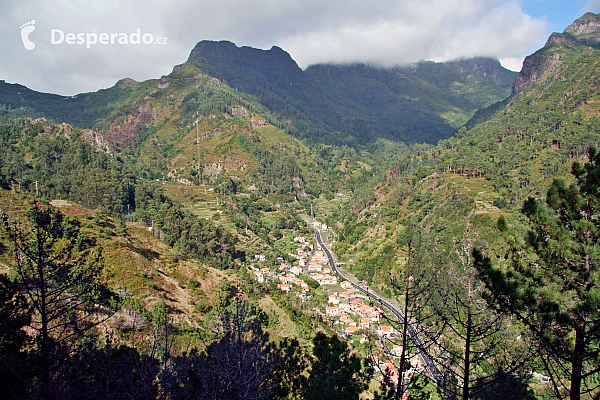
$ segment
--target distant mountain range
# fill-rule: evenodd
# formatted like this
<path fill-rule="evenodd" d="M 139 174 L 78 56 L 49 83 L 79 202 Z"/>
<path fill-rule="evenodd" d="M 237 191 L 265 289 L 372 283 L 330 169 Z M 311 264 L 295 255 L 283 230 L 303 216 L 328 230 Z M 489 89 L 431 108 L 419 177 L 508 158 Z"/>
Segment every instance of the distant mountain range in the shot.
<path fill-rule="evenodd" d="M 411 142 L 433 142 L 449 136 L 472 116 L 475 111 L 508 96 L 516 74 L 503 68 L 496 59 L 478 58 L 445 63 L 421 62 L 408 66 L 384 69 L 362 64 L 344 65 L 313 65 L 302 71 L 287 53 L 276 46 L 267 51 L 246 47 L 238 47 L 229 42 L 203 41 L 197 44 L 186 63 L 226 82 L 233 87 L 256 96 L 260 102 L 273 111 L 309 124 L 300 124 L 301 129 L 307 130 L 306 135 L 319 142 L 329 135 L 325 132 L 340 131 L 360 144 L 382 137 Z"/>
<path fill-rule="evenodd" d="M 276 47 L 266 50 L 237 46 L 230 42 L 201 41 L 195 46 L 186 62 L 175 67 L 170 75 L 142 82 L 125 78 L 110 88 L 69 97 L 37 92 L 20 85 L 0 81 L 0 115 L 44 117 L 83 128 L 93 128 L 105 142 L 111 145 L 133 149 L 145 169 L 156 175 L 193 180 L 200 160 L 203 171 L 214 178 L 223 170 L 235 177 L 242 177 L 258 169 L 260 149 L 277 152 L 294 150 L 303 159 L 307 158 L 306 148 L 292 137 L 306 139 L 305 144 L 313 143 L 358 145 L 371 143 L 381 138 L 409 143 L 434 142 L 453 136 L 464 123 L 470 129 L 513 104 L 525 93 L 565 90 L 581 98 L 580 90 L 594 91 L 594 87 L 582 88 L 576 82 L 570 90 L 553 84 L 558 80 L 570 81 L 571 77 L 561 76 L 561 71 L 585 60 L 593 60 L 600 42 L 599 16 L 588 12 L 560 34 L 553 34 L 544 47 L 527 58 L 519 74 L 504 69 L 496 59 L 478 58 L 439 63 L 421 61 L 412 65 L 393 68 L 379 68 L 362 64 L 344 65 L 313 65 L 302 71 L 286 51 Z M 595 100 L 591 97 L 579 115 L 594 114 Z M 591 64 L 586 82 L 595 70 Z M 536 84 L 542 82 L 544 86 L 536 89 Z"/>
<path fill-rule="evenodd" d="M 159 96 L 169 83 L 177 80 L 182 93 L 189 93 L 191 83 L 200 75 L 212 77 L 241 92 L 248 93 L 273 114 L 292 123 L 287 132 L 318 142 L 341 144 L 364 144 L 381 137 L 408 142 L 434 142 L 450 136 L 478 110 L 509 96 L 516 74 L 503 68 L 497 60 L 486 58 L 476 58 L 443 63 L 421 61 L 412 65 L 390 68 L 379 68 L 362 64 L 344 65 L 314 65 L 303 71 L 285 51 L 277 47 L 265 51 L 248 47 L 238 47 L 230 42 L 201 41 L 193 49 L 187 62 L 174 68 L 171 74 L 162 78 L 139 83 L 129 79 L 120 80 L 113 88 L 68 97 L 36 92 L 18 84 L 0 83 L 0 108 L 6 112 L 15 110 L 72 124 L 81 128 L 93 128 L 111 134 L 111 127 L 119 116 L 144 100 L 148 95 Z M 148 128 L 150 124 L 142 124 L 137 126 L 140 132 Z M 134 86 L 145 90 L 129 90 Z M 149 115 L 153 113 L 150 103 Z"/>

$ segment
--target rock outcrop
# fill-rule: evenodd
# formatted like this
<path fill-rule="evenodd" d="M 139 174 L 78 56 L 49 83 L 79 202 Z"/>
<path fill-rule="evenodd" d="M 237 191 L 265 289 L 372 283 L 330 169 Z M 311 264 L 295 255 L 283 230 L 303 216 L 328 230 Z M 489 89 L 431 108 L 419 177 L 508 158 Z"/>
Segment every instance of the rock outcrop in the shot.
<path fill-rule="evenodd" d="M 513 96 L 522 92 L 536 83 L 557 72 L 563 64 L 562 59 L 568 55 L 563 49 L 577 50 L 578 47 L 585 46 L 598 47 L 600 44 L 600 14 L 588 13 L 578 19 L 561 33 L 553 33 L 549 38 L 544 47 L 524 60 L 523 66 L 513 85 L 512 92 Z"/>

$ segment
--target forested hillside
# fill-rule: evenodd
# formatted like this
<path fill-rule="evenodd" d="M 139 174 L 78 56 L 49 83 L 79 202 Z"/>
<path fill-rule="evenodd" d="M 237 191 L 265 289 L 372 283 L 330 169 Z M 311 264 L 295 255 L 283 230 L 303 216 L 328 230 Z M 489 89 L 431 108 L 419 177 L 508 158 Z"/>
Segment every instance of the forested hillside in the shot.
<path fill-rule="evenodd" d="M 549 48 L 556 54 L 561 54 L 561 65 L 554 73 L 536 82 L 527 90 L 512 97 L 504 108 L 487 121 L 469 130 L 461 129 L 455 137 L 442 141 L 436 146 L 414 148 L 398 156 L 401 161 L 389 170 L 385 184 L 379 184 L 375 194 L 365 191 L 355 204 L 354 211 L 360 211 L 359 221 L 374 215 L 379 222 L 370 221 L 368 225 L 393 221 L 400 216 L 408 225 L 431 217 L 431 211 L 444 206 L 448 197 L 452 195 L 467 196 L 468 202 L 460 205 L 471 211 L 480 217 L 487 215 L 497 217 L 503 213 L 510 213 L 530 195 L 540 196 L 555 175 L 568 175 L 571 161 L 586 158 L 589 147 L 600 145 L 599 68 L 600 56 L 597 49 L 583 45 L 576 51 L 569 45 L 550 44 Z M 458 202 L 452 201 L 449 206 L 458 206 Z"/>
<path fill-rule="evenodd" d="M 203 41 L 196 45 L 187 62 L 245 92 L 253 94 L 268 108 L 293 120 L 300 129 L 299 135 L 316 142 L 330 144 L 366 144 L 378 138 L 389 138 L 410 143 L 433 142 L 449 136 L 472 116 L 476 110 L 508 96 L 515 74 L 501 67 L 497 60 L 479 58 L 446 63 L 420 62 L 414 65 L 388 69 L 362 65 L 314 65 L 302 71 L 285 51 L 277 47 L 266 51 L 244 47 L 238 48 L 232 43 Z"/>
<path fill-rule="evenodd" d="M 449 137 L 478 110 L 507 97 L 515 77 L 514 73 L 503 68 L 496 59 L 478 58 L 445 63 L 421 62 L 412 65 L 386 69 L 364 65 L 314 65 L 302 71 L 288 53 L 276 46 L 267 51 L 245 47 L 240 48 L 229 42 L 201 41 L 194 47 L 187 62 L 174 68 L 172 73 L 159 79 L 139 83 L 129 79 L 123 79 L 114 86 L 94 93 L 85 93 L 70 97 L 39 93 L 17 84 L 0 83 L 0 102 L 6 111 L 19 111 L 72 124 L 80 128 L 114 131 L 115 122 L 119 123 L 125 116 L 139 114 L 138 130 L 144 130 L 162 113 L 178 113 L 174 107 L 165 107 L 164 100 L 170 98 L 169 106 L 180 95 L 198 85 L 199 77 L 203 75 L 214 87 L 222 82 L 242 92 L 238 94 L 248 101 L 251 97 L 263 104 L 261 111 L 253 110 L 293 135 L 320 143 L 355 146 L 368 143 L 380 138 L 388 138 L 409 143 L 433 142 Z M 275 119 L 267 115 L 280 115 L 294 124 L 283 123 L 281 119 Z M 128 139 L 143 142 L 145 137 Z M 158 98 L 164 98 L 160 105 L 156 104 Z M 125 139 L 119 135 L 116 140 Z M 174 86 L 178 93 L 172 92 Z"/>
<path fill-rule="evenodd" d="M 391 297 L 405 298 L 405 285 L 394 284 L 409 271 L 421 283 L 410 288 L 415 292 L 411 305 L 414 318 L 432 326 L 432 336 L 445 335 L 466 348 L 461 351 L 447 349 L 455 358 L 456 366 L 451 370 L 459 376 L 470 369 L 464 363 L 468 360 L 481 369 L 467 393 L 475 393 L 488 376 L 501 373 L 489 366 L 494 349 L 488 348 L 490 358 L 482 359 L 463 353 L 469 346 L 465 340 L 477 340 L 468 329 L 491 329 L 484 321 L 499 321 L 522 307 L 531 311 L 527 318 L 541 318 L 544 306 L 557 307 L 555 311 L 572 322 L 561 325 L 562 335 L 575 334 L 575 318 L 562 313 L 561 301 L 593 301 L 594 294 L 581 293 L 577 300 L 550 300 L 542 306 L 546 294 L 517 292 L 504 295 L 505 302 L 496 310 L 492 294 L 484 291 L 487 284 L 496 294 L 508 289 L 492 271 L 496 269 L 507 274 L 504 279 L 511 282 L 515 291 L 529 291 L 517 283 L 519 274 L 534 274 L 523 278 L 545 281 L 545 277 L 530 271 L 516 261 L 525 256 L 534 267 L 538 261 L 525 251 L 535 251 L 547 261 L 564 254 L 561 246 L 571 246 L 565 235 L 557 238 L 551 229 L 560 229 L 539 215 L 547 203 L 562 216 L 559 223 L 578 232 L 588 223 L 597 226 L 593 208 L 598 195 L 595 175 L 597 159 L 594 149 L 600 144 L 599 72 L 600 54 L 598 49 L 581 41 L 574 45 L 575 36 L 569 34 L 570 42 L 562 43 L 556 33 L 546 47 L 535 54 L 550 54 L 550 58 L 561 61 L 549 71 L 538 65 L 535 80 L 516 93 L 489 119 L 469 130 L 461 129 L 456 136 L 429 147 L 414 148 L 387 171 L 386 180 L 370 190 L 358 191 L 351 210 L 325 209 L 328 223 L 339 227 L 339 241 L 333 248 L 348 265 L 343 267 Z M 534 330 L 532 346 L 537 346 L 528 368 L 541 369 L 540 361 L 554 381 L 556 397 L 581 398 L 596 393 L 593 355 L 586 351 L 583 364 L 572 356 L 577 350 L 570 344 L 561 343 L 565 352 L 559 357 L 554 347 L 557 336 L 543 335 L 534 329 L 554 329 L 536 319 L 538 325 L 528 325 L 526 317 L 521 321 L 506 322 L 509 326 L 526 333 L 525 325 Z M 478 312 L 487 316 L 468 326 L 445 308 L 450 303 L 460 304 L 457 309 L 467 314 L 476 301 Z M 596 244 L 586 243 L 569 255 L 587 253 L 589 265 L 582 261 L 575 269 L 588 265 L 591 271 L 597 270 Z M 598 323 L 597 311 L 586 315 L 585 347 L 592 350 L 597 344 L 593 326 Z M 581 217 L 568 216 L 562 210 L 580 194 L 589 193 L 588 201 L 592 211 L 568 209 Z M 487 256 L 488 279 L 482 282 L 475 266 L 483 257 L 481 253 Z M 598 16 L 586 15 L 582 20 L 598 29 Z M 479 261 L 469 256 L 474 249 L 479 249 Z M 539 308 L 527 308 L 526 301 L 538 302 Z M 509 348 L 520 344 L 510 340 L 501 346 Z M 549 248 L 541 244 L 545 240 L 557 240 Z M 578 218 L 592 218 L 574 228 Z M 446 321 L 448 328 L 436 326 L 434 321 Z M 533 198 L 539 199 L 540 208 L 533 208 Z M 516 366 L 524 360 L 515 358 L 512 362 Z M 465 388 L 464 384 L 456 390 L 457 395 Z M 484 351 L 474 345 L 472 352 Z M 524 243 L 530 243 L 531 248 L 523 249 Z M 532 225 L 535 233 L 526 233 Z M 592 381 L 578 381 L 582 376 Z M 431 288 L 439 293 L 432 297 Z M 469 293 L 480 293 L 474 299 Z M 590 227 L 592 238 L 596 228 Z M 492 330 L 490 338 L 499 332 Z M 557 200 L 564 196 L 570 200 Z"/>

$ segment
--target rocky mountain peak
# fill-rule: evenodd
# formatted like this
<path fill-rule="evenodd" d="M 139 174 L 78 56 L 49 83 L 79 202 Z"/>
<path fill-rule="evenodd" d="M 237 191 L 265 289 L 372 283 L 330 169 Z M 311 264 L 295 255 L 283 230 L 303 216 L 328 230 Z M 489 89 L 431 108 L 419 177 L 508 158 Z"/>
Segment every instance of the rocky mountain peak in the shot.
<path fill-rule="evenodd" d="M 588 12 L 565 29 L 564 33 L 567 33 L 576 36 L 583 36 L 591 34 L 596 34 L 600 33 L 600 14 L 596 14 Z"/>
<path fill-rule="evenodd" d="M 212 41 L 204 40 L 198 42 L 190 54 L 187 62 L 198 63 L 207 70 L 216 65 L 228 64 L 243 67 L 241 66 L 262 70 L 276 70 L 287 69 L 295 72 L 299 72 L 300 68 L 287 52 L 276 46 L 272 46 L 269 50 L 265 50 L 244 46 L 239 47 L 234 43 L 227 41 Z"/>
<path fill-rule="evenodd" d="M 539 81 L 559 70 L 562 64 L 561 60 L 566 54 L 561 51 L 561 46 L 569 46 L 571 50 L 575 49 L 582 46 L 589 46 L 598 48 L 600 44 L 600 14 L 586 13 L 565 29 L 563 33 L 552 33 L 544 47 L 528 57 L 524 61 L 523 66 L 513 85 L 512 96 L 520 93 Z"/>

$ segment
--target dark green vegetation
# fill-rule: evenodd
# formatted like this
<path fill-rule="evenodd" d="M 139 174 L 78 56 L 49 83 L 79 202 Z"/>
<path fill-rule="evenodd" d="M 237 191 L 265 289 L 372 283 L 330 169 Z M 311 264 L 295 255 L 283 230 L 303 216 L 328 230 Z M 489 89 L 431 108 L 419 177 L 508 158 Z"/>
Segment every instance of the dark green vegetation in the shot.
<path fill-rule="evenodd" d="M 17 326 L 22 323 L 35 332 L 31 337 L 38 361 L 33 375 L 41 379 L 36 396 L 45 397 L 56 390 L 52 377 L 58 365 L 65 362 L 69 348 L 81 335 L 107 319 L 104 314 L 112 315 L 110 311 L 101 312 L 99 301 L 101 297 L 102 288 L 97 284 L 101 268 L 99 249 L 81 245 L 78 220 L 63 218 L 62 214 L 51 207 L 42 207 L 36 201 L 27 213 L 27 226 L 20 226 L 12 222 L 6 213 L 2 215 L 3 229 L 14 252 L 12 270 L 16 277 L 15 281 L 21 290 L 10 294 L 13 282 L 5 282 L 9 311 L 12 311 L 17 299 L 22 301 L 20 315 L 6 315 Z"/>
<path fill-rule="evenodd" d="M 96 150 L 85 142 L 81 132 L 64 126 L 58 126 L 44 122 L 31 122 L 21 119 L 17 124 L 0 127 L 2 134 L 2 143 L 0 147 L 5 154 L 1 161 L 1 185 L 6 188 L 17 186 L 48 198 L 63 198 L 80 203 L 90 209 L 100 209 L 112 216 L 137 220 L 156 230 L 155 234 L 170 246 L 177 248 L 182 253 L 221 268 L 228 268 L 234 258 L 244 258 L 243 254 L 236 251 L 231 235 L 218 226 L 196 217 L 162 194 L 161 188 L 135 177 L 126 167 L 121 158 Z"/>
<path fill-rule="evenodd" d="M 361 65 L 314 65 L 302 71 L 285 51 L 275 46 L 267 51 L 244 47 L 238 48 L 233 43 L 203 41 L 196 45 L 187 62 L 245 92 L 255 95 L 265 106 L 294 120 L 303 131 L 299 134 L 314 141 L 331 144 L 364 144 L 383 137 L 409 142 L 433 142 L 449 136 L 477 110 L 505 97 L 514 79 L 514 73 L 503 69 L 497 61 L 482 58 L 446 63 L 421 62 L 412 66 L 385 69 Z"/>
<path fill-rule="evenodd" d="M 339 252 L 357 251 L 360 256 L 357 269 L 367 269 L 358 277 L 376 276 L 378 269 L 386 263 L 380 260 L 394 252 L 394 239 L 405 245 L 404 232 L 412 225 L 428 231 L 433 228 L 437 235 L 450 239 L 461 236 L 465 220 L 476 221 L 479 233 L 486 234 L 486 240 L 497 240 L 491 230 L 495 229 L 497 217 L 503 216 L 509 224 L 518 221 L 515 211 L 529 195 L 539 195 L 555 175 L 567 175 L 571 161 L 586 156 L 589 146 L 600 144 L 599 107 L 599 51 L 587 46 L 579 53 L 570 55 L 571 62 L 565 62 L 557 74 L 533 84 L 530 89 L 511 99 L 506 107 L 487 121 L 469 130 L 461 129 L 455 137 L 442 141 L 436 146 L 413 147 L 411 151 L 398 154 L 383 183 L 379 184 L 376 191 L 356 192 L 352 210 L 332 213 L 331 223 L 340 219 L 347 221 L 340 233 Z M 360 240 L 375 230 L 376 234 L 369 235 L 370 245 Z M 488 247 L 495 248 L 500 243 L 491 241 Z"/>
<path fill-rule="evenodd" d="M 3 318 L 0 324 L 0 369 L 3 374 L 3 395 L 7 398 L 55 399 L 125 399 L 129 398 L 144 399 L 169 398 L 173 399 L 304 398 L 333 398 L 341 393 L 356 398 L 366 386 L 370 374 L 358 357 L 350 354 L 346 344 L 337 337 L 319 333 L 311 340 L 311 351 L 304 350 L 296 339 L 271 338 L 266 329 L 274 323 L 255 301 L 246 299 L 225 277 L 218 285 L 215 302 L 199 327 L 193 328 L 174 319 L 175 312 L 159 299 L 148 312 L 137 298 L 121 290 L 121 294 L 113 293 L 113 283 L 106 279 L 103 250 L 99 243 L 81 243 L 80 219 L 65 216 L 54 207 L 34 202 L 22 223 L 16 225 L 8 214 L 3 214 L 2 251 L 0 255 L 14 277 L 0 274 L 0 312 Z M 325 386 L 323 371 L 335 367 L 335 374 L 327 377 Z M 245 283 L 242 288 L 252 295 L 252 288 Z M 114 322 L 100 327 L 108 318 Z"/>
<path fill-rule="evenodd" d="M 553 384 L 558 392 L 566 391 L 571 399 L 579 399 L 581 394 L 594 393 L 598 388 L 597 376 L 599 372 L 600 316 L 598 311 L 600 306 L 600 257 L 599 248 L 600 222 L 598 218 L 600 203 L 600 156 L 593 147 L 589 155 L 589 162 L 584 165 L 574 163 L 571 171 L 577 181 L 568 186 L 562 179 L 554 180 L 547 194 L 547 207 L 532 197 L 525 201 L 522 212 L 528 219 L 531 228 L 524 242 L 512 236 L 508 238 L 511 243 L 510 259 L 494 268 L 490 259 L 476 254 L 477 261 L 493 294 L 501 309 L 509 311 L 531 329 L 548 361 L 549 367 L 554 371 Z"/>
<path fill-rule="evenodd" d="M 97 305 L 121 305 L 114 324 L 104 330 L 76 329 L 72 323 L 84 310 L 71 311 L 64 326 L 79 332 L 73 343 L 43 346 L 43 336 L 26 329 L 42 315 L 24 291 L 24 276 L 15 275 L 19 260 L 8 251 L 12 229 L 5 229 L 2 266 L 10 275 L 1 279 L 0 353 L 6 378 L 16 397 L 32 397 L 44 386 L 67 398 L 77 398 L 81 391 L 63 382 L 78 382 L 95 390 L 91 397 L 176 398 L 243 398 L 242 391 L 258 398 L 357 398 L 361 391 L 377 392 L 370 368 L 337 337 L 331 336 L 314 310 L 328 300 L 322 292 L 305 302 L 254 281 L 247 269 L 258 253 L 292 262 L 293 236 L 312 234 L 297 215 L 312 210 L 336 232 L 334 249 L 348 271 L 385 296 L 398 300 L 418 325 L 445 379 L 437 388 L 424 374 L 416 373 L 406 385 L 386 384 L 383 397 L 398 398 L 406 389 L 413 398 L 511 399 L 516 398 L 598 398 L 598 159 L 589 149 L 600 144 L 598 16 L 589 13 L 529 58 L 514 84 L 512 96 L 483 110 L 475 112 L 507 96 L 514 77 L 486 58 L 441 64 L 424 62 L 409 67 L 382 69 L 361 65 L 342 66 L 320 65 L 301 71 L 287 53 L 275 47 L 268 51 L 237 47 L 229 42 L 199 42 L 188 61 L 163 78 L 140 83 L 124 79 L 111 89 L 69 98 L 36 93 L 14 85 L 0 83 L 0 103 L 5 104 L 0 125 L 0 184 L 13 220 L 25 221 L 23 199 L 33 195 L 49 199 L 68 199 L 95 211 L 78 211 L 81 230 L 73 254 L 105 250 Z M 75 282 L 68 271 L 53 284 Z M 25 374 L 9 366 L 34 364 Z M 55 232 L 57 243 L 69 246 L 69 239 Z M 62 121 L 96 129 L 81 131 Z M 401 343 L 414 353 L 414 345 L 405 339 Z M 43 367 L 64 359 L 56 369 Z M 405 356 L 401 370 L 411 370 Z"/>
<path fill-rule="evenodd" d="M 494 303 L 491 294 L 482 293 L 483 284 L 475 275 L 476 283 L 460 287 L 474 278 L 467 273 L 474 268 L 458 262 L 455 249 L 460 247 L 466 226 L 472 226 L 477 234 L 472 240 L 474 246 L 490 257 L 491 264 L 503 263 L 514 243 L 507 239 L 506 231 L 518 232 L 517 236 L 526 237 L 527 222 L 519 211 L 527 197 L 539 198 L 556 176 L 564 176 L 563 190 L 569 193 L 571 163 L 586 158 L 589 147 L 600 144 L 599 75 L 600 54 L 594 47 L 550 42 L 548 48 L 558 56 L 545 60 L 561 59 L 558 65 L 538 65 L 538 71 L 523 89 L 486 121 L 469 130 L 461 129 L 457 136 L 440 142 L 437 146 L 412 148 L 412 154 L 400 155 L 388 172 L 384 183 L 377 185 L 374 192 L 356 192 L 350 210 L 329 210 L 328 223 L 339 225 L 339 241 L 334 248 L 348 264 L 346 268 L 376 287 L 384 294 L 392 294 L 389 276 L 403 271 L 406 261 L 406 248 L 409 236 L 419 233 L 422 268 L 430 270 L 438 290 L 447 296 L 455 292 L 453 304 L 458 304 L 458 314 L 448 314 L 449 310 L 436 310 L 433 303 L 425 308 L 424 315 L 440 314 L 438 319 L 450 324 L 444 330 L 434 324 L 433 329 L 454 344 L 462 343 L 456 352 L 457 360 L 451 369 L 464 375 L 468 356 L 471 364 L 479 358 L 478 353 L 467 356 L 459 350 L 467 348 L 470 301 L 469 292 L 485 295 L 476 302 L 479 313 L 490 313 L 483 322 L 494 320 Z M 568 322 L 566 304 L 553 311 L 550 303 L 531 304 L 527 317 L 545 319 L 545 328 L 563 338 L 561 361 L 535 356 L 526 361 L 534 371 L 542 372 L 556 380 L 556 391 L 549 385 L 532 384 L 538 396 L 591 398 L 599 375 L 591 365 L 578 372 L 579 359 L 568 352 L 574 349 L 576 334 L 575 324 Z M 529 332 L 527 324 L 513 317 L 507 322 L 497 324 L 508 331 L 501 333 L 510 342 L 500 347 L 507 349 L 519 344 L 514 338 L 526 338 L 517 332 Z M 489 366 L 482 365 L 471 370 L 473 385 L 470 396 L 487 392 L 479 378 L 496 372 Z M 573 300 L 565 300 L 594 321 L 586 329 L 594 330 L 598 321 L 598 312 L 583 311 Z M 535 272 L 530 285 L 553 285 L 549 275 Z M 492 333 L 477 351 L 486 351 L 484 362 L 492 359 Z M 593 244 L 590 254 L 595 254 L 595 233 L 598 228 L 583 222 L 577 229 L 590 229 L 588 236 Z M 516 295 L 545 299 L 545 292 L 531 291 Z M 582 287 L 589 281 L 564 272 Z M 592 380 L 579 388 L 575 382 L 583 375 Z M 569 261 L 575 256 L 567 241 L 559 245 L 569 247 Z M 561 313 L 561 324 L 551 317 L 552 312 Z M 556 281 L 568 285 L 569 280 L 561 276 Z M 556 287 L 553 292 L 565 293 L 568 289 Z M 563 230 L 559 240 L 570 240 Z M 509 309 L 506 302 L 499 310 L 506 313 Z M 590 266 L 590 276 L 596 276 L 595 267 Z M 454 391 L 465 393 L 464 384 Z M 560 257 L 554 250 L 547 256 Z M 541 337 L 533 333 L 534 344 Z M 588 213 L 581 204 L 578 212 Z M 516 378 L 508 375 L 506 383 Z M 537 354 L 550 354 L 537 349 Z M 402 299 L 402 290 L 395 295 Z M 452 320 L 460 324 L 451 327 Z M 498 375 L 498 383 L 505 379 Z M 564 389 L 573 386 L 570 393 Z M 592 196 L 598 196 L 597 188 Z M 443 305 L 449 301 L 440 299 Z"/>
<path fill-rule="evenodd" d="M 508 95 L 516 74 L 501 67 L 497 60 L 478 58 L 445 63 L 421 62 L 410 66 L 386 69 L 362 65 L 315 65 L 303 72 L 287 53 L 278 47 L 266 51 L 245 47 L 239 48 L 230 42 L 201 41 L 197 44 L 186 63 L 175 68 L 169 76 L 141 83 L 125 79 L 106 90 L 67 97 L 37 93 L 19 85 L 4 84 L 0 85 L 0 102 L 6 110 L 24 109 L 41 116 L 71 123 L 81 128 L 109 129 L 119 115 L 131 113 L 131 105 L 143 105 L 145 97 L 164 97 L 166 91 L 154 88 L 177 82 L 180 87 L 193 84 L 200 72 L 213 77 L 244 93 L 250 94 L 272 113 L 294 121 L 293 125 L 286 125 L 287 131 L 297 136 L 328 144 L 365 144 L 382 137 L 413 143 L 427 142 L 431 143 L 450 136 L 478 110 L 504 98 Z M 212 103 L 207 107 L 193 107 L 194 111 L 225 112 L 220 103 Z M 268 115 L 260 113 L 272 122 Z"/>

